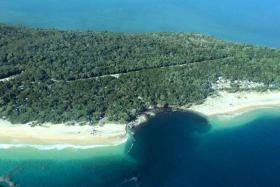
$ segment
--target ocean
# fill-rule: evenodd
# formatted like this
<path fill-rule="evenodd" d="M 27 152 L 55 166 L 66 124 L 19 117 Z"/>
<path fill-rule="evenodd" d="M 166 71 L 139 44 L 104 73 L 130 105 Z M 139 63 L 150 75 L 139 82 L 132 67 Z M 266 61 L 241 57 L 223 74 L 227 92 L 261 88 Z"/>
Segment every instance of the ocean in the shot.
<path fill-rule="evenodd" d="M 280 26 L 279 22 L 280 18 L 280 4 L 278 0 L 236 0 L 232 1 L 220 0 L 125 0 L 66 0 L 27 0 L 0 0 L 0 22 L 12 24 L 21 24 L 27 26 L 47 28 L 53 28 L 79 30 L 86 30 L 132 32 L 193 32 L 206 34 L 215 36 L 222 39 L 272 47 L 280 47 Z"/>
<path fill-rule="evenodd" d="M 167 187 L 257 187 L 280 186 L 280 115 L 279 110 L 263 109 L 241 115 L 206 118 L 197 114 L 188 112 L 163 112 L 152 118 L 137 130 L 134 138 L 130 138 L 128 142 L 117 146 L 86 149 L 80 149 L 68 148 L 64 149 L 56 148 L 45 150 L 28 147 L 17 148 L 0 145 L 0 174 L 21 187 Z M 79 30 L 113 31 L 124 32 L 195 32 L 214 36 L 222 39 L 239 42 L 271 47 L 280 47 L 280 3 L 276 0 L 238 0 L 232 1 L 216 0 L 78 0 L 8 0 L 0 0 L 0 23 L 17 24 L 31 27 Z M 9 185 L 0 182 L 0 187 Z"/>
<path fill-rule="evenodd" d="M 233 117 L 227 116 L 207 118 L 191 112 L 175 112 L 165 111 L 152 118 L 135 131 L 134 139 L 131 137 L 127 143 L 112 147 L 87 149 L 40 150 L 32 148 L 20 148 L 0 149 L 0 176 L 9 176 L 11 180 L 21 187 L 53 187 L 113 187 L 117 186 L 124 187 L 180 187 L 184 186 L 197 187 L 213 186 L 218 187 L 245 186 L 256 187 L 279 186 L 280 182 L 279 176 L 280 168 L 280 116 L 279 109 L 262 109 Z"/>

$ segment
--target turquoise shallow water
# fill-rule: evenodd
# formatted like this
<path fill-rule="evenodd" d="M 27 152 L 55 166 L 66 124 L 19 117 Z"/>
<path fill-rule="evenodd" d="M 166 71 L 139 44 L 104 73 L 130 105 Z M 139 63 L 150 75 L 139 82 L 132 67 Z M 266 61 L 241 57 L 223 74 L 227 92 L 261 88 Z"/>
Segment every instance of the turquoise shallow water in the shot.
<path fill-rule="evenodd" d="M 167 186 L 172 187 L 191 186 L 196 187 L 213 186 L 217 187 L 232 186 L 246 186 L 255 187 L 280 186 L 280 181 L 278 175 L 280 171 L 280 109 L 274 109 L 263 109 L 250 112 L 233 118 L 223 117 L 207 119 L 194 113 L 184 112 L 163 112 L 152 118 L 141 127 L 135 131 L 134 138 L 130 138 L 127 143 L 117 146 L 82 150 L 78 149 L 52 150 L 38 150 L 30 148 L 17 148 L 0 150 L 0 175 L 10 176 L 12 180 L 22 187 L 36 187 L 41 186 L 66 187 L 109 187 L 113 186 L 130 187 L 138 186 L 142 187 L 162 187 Z"/>
<path fill-rule="evenodd" d="M 187 186 L 196 187 L 214 186 L 219 187 L 229 186 L 254 187 L 280 186 L 279 174 L 280 170 L 280 110 L 261 110 L 248 113 L 232 118 L 213 118 L 209 120 L 192 113 L 163 113 L 158 115 L 136 132 L 135 141 L 131 150 L 131 142 L 115 147 L 99 148 L 83 150 L 78 149 L 50 150 L 46 151 L 29 148 L 0 149 L 0 175 L 8 176 L 21 187 L 100 187 L 123 186 L 164 187 L 162 186 L 177 187 Z M 280 48 L 280 23 L 280 3 L 276 0 L 237 0 L 233 1 L 217 0 L 93 0 L 25 0 L 0 0 L 0 23 L 21 24 L 34 27 L 87 30 L 101 30 L 135 32 L 150 32 L 154 31 L 177 32 L 198 32 L 212 35 L 225 39 Z"/>
<path fill-rule="evenodd" d="M 104 30 L 115 31 L 138 32 L 164 31 L 187 32 L 196 32 L 213 35 L 225 39 L 274 47 L 280 47 L 280 26 L 279 22 L 280 18 L 280 4 L 278 0 L 237 0 L 233 1 L 219 0 L 125 0 L 66 0 L 28 0 L 0 0 L 0 22 L 16 24 L 21 24 L 36 27 L 87 30 Z"/>
<path fill-rule="evenodd" d="M 112 147 L 87 149 L 72 149 L 72 148 L 61 150 L 40 150 L 32 148 L 20 148 L 0 149 L 0 176 L 9 176 L 13 182 L 22 187 L 75 187 L 79 186 L 83 187 L 94 186 L 113 186 L 118 183 L 120 178 L 125 174 L 124 169 L 127 173 L 131 167 L 135 165 L 135 161 L 125 154 L 126 149 L 126 144 Z"/>

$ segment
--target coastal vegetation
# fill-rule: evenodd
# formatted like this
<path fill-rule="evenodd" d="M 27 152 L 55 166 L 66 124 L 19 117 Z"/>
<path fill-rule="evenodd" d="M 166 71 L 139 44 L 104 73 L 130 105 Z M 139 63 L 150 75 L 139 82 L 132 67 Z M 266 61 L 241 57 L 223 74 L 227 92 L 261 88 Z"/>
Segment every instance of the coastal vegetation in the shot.
<path fill-rule="evenodd" d="M 174 33 L 127 33 L 64 31 L 49 29 L 34 29 L 16 26 L 11 26 L 0 24 L 0 117 L 4 117 L 15 123 L 25 123 L 30 121 L 59 123 L 72 121 L 87 122 L 94 124 L 104 117 L 111 121 L 127 122 L 133 120 L 137 115 L 151 107 L 168 105 L 175 106 L 184 106 L 203 102 L 205 98 L 217 91 L 213 85 L 222 79 L 231 82 L 231 87 L 223 88 L 229 91 L 237 91 L 250 89 L 260 91 L 280 88 L 280 50 L 222 41 L 209 36 L 205 36 L 198 34 Z M 254 87 L 239 86 L 238 82 L 247 81 L 256 83 L 260 86 Z"/>

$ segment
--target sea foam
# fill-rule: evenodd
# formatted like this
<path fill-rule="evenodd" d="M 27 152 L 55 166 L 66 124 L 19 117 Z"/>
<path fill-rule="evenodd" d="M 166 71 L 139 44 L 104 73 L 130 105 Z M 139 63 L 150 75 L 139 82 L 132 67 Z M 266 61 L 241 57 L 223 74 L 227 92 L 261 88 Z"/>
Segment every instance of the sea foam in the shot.
<path fill-rule="evenodd" d="M 46 145 L 38 144 L 0 144 L 0 150 L 3 149 L 21 148 L 32 148 L 40 150 L 56 150 L 73 149 L 91 149 L 101 147 L 108 147 L 117 146 L 123 144 L 127 142 L 127 138 L 124 139 L 118 142 L 111 144 L 92 145 L 82 145 L 64 144 L 44 144 Z"/>

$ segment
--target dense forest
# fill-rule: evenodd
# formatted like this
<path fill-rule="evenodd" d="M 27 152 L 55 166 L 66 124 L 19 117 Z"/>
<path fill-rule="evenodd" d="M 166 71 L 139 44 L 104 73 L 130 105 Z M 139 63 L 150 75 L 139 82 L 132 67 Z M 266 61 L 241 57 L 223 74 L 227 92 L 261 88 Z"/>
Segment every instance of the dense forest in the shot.
<path fill-rule="evenodd" d="M 59 122 L 76 121 L 94 123 L 105 117 L 109 120 L 124 122 L 132 120 L 140 113 L 151 107 L 159 105 L 183 106 L 202 102 L 206 97 L 215 92 L 211 85 L 221 77 L 228 80 L 247 80 L 264 84 L 259 90 L 276 89 L 280 88 L 280 50 L 222 41 L 211 37 L 197 34 L 175 33 L 124 33 L 67 31 L 35 29 L 0 24 L 0 117 L 4 117 L 14 122 L 26 123 L 31 121 L 61 123 Z M 234 91 L 245 89 L 235 86 Z"/>

